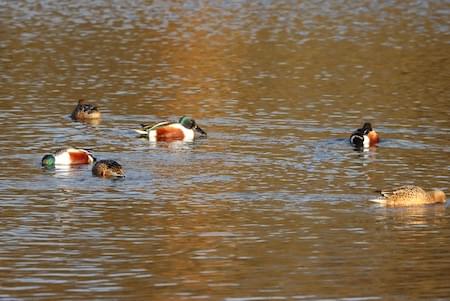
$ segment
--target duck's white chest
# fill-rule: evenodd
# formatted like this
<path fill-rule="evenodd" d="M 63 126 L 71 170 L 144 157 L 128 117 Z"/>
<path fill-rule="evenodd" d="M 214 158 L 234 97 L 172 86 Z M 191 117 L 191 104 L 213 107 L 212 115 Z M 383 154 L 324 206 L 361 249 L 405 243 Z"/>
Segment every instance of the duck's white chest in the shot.
<path fill-rule="evenodd" d="M 365 148 L 369 148 L 370 146 L 370 137 L 369 139 L 368 135 L 364 135 L 363 138 L 364 138 L 363 143 L 363 147 Z"/>

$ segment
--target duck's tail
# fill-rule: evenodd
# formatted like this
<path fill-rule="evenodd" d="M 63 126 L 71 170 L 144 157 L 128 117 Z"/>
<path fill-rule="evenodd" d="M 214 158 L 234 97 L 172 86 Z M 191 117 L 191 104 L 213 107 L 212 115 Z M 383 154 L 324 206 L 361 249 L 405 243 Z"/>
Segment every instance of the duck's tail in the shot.
<path fill-rule="evenodd" d="M 140 129 L 133 129 L 133 131 L 134 131 L 138 134 L 140 135 L 138 136 L 148 136 L 148 131 Z"/>

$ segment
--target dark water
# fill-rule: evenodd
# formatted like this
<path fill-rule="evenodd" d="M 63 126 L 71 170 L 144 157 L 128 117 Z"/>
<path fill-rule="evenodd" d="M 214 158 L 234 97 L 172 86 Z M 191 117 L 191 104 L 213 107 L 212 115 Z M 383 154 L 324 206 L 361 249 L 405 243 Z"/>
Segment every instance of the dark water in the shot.
<path fill-rule="evenodd" d="M 2 166 L 0 173 L 0 300 L 225 300 L 229 301 L 342 299 L 347 300 L 447 300 L 450 295 L 450 233 L 449 210 L 445 205 L 390 210 L 368 203 L 375 190 L 386 186 L 410 184 L 442 189 L 449 195 L 450 84 L 449 2 L 441 1 L 0 1 L 0 101 Z M 65 145 L 91 148 L 99 159 L 116 159 L 125 167 L 127 178 L 119 182 L 91 177 L 90 166 L 51 170 L 40 169 L 40 158 L 46 153 Z M 176 119 L 182 115 L 193 116 L 209 137 L 192 143 L 153 143 L 136 137 L 132 130 L 142 122 Z M 369 119 L 383 139 L 378 148 L 357 153 L 345 142 L 350 132 Z M 99 124 L 76 123 L 68 117 L 78 98 L 93 99 L 100 107 L 104 117 Z"/>

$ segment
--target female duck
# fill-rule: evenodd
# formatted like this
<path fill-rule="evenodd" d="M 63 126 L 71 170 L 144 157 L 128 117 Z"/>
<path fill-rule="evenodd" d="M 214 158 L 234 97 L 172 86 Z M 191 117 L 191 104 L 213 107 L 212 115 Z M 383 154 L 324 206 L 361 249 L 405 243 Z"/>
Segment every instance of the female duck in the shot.
<path fill-rule="evenodd" d="M 98 107 L 92 104 L 88 103 L 83 99 L 80 99 L 77 105 L 71 115 L 71 119 L 79 121 L 88 120 L 93 120 L 100 119 L 101 115 L 100 110 L 99 112 Z"/>
<path fill-rule="evenodd" d="M 364 123 L 363 127 L 356 130 L 351 134 L 350 139 L 350 143 L 354 146 L 358 148 L 367 148 L 371 147 L 375 145 L 379 142 L 379 135 L 373 129 L 371 125 L 372 124 L 367 122 L 365 123 Z"/>
<path fill-rule="evenodd" d="M 381 191 L 381 198 L 370 201 L 375 202 L 388 206 L 386 207 L 395 207 L 414 206 L 446 202 L 446 197 L 444 192 L 440 190 L 436 190 L 428 192 L 417 186 L 407 185 L 394 190 L 388 191 Z"/>
<path fill-rule="evenodd" d="M 56 165 L 67 165 L 84 164 L 88 164 L 92 163 L 96 160 L 90 151 L 85 149 L 70 148 L 58 149 L 54 154 L 48 154 L 43 157 L 41 162 L 42 166 L 49 167 L 53 167 Z"/>
<path fill-rule="evenodd" d="M 175 141 L 173 140 L 192 141 L 198 137 L 206 137 L 207 133 L 200 128 L 195 121 L 195 120 L 189 117 L 184 116 L 179 119 L 179 122 L 172 122 L 166 121 L 158 123 L 154 125 L 145 124 L 141 124 L 142 128 L 141 130 L 134 130 L 141 135 L 148 136 L 150 141 Z"/>
<path fill-rule="evenodd" d="M 117 178 L 121 178 L 125 177 L 124 171 L 121 165 L 117 162 L 113 160 L 98 160 L 94 165 L 92 169 L 93 176 L 94 175 L 100 177 Z"/>

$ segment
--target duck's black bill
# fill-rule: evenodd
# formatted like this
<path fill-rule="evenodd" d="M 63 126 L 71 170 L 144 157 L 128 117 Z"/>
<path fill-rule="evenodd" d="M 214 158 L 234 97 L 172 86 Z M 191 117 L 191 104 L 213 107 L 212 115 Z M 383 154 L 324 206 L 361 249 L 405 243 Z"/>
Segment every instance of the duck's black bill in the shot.
<path fill-rule="evenodd" d="M 195 128 L 196 131 L 199 132 L 201 137 L 207 137 L 207 133 L 203 130 L 197 125 Z"/>

